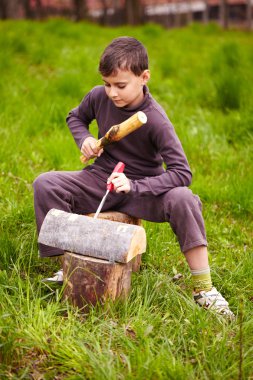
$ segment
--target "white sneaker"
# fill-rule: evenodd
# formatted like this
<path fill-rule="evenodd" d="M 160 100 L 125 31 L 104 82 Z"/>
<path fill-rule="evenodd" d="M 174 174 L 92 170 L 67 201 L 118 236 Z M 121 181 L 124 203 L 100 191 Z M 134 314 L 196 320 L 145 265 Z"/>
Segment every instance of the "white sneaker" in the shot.
<path fill-rule="evenodd" d="M 53 274 L 55 275 L 52 277 L 43 279 L 43 282 L 53 282 L 58 284 L 61 285 L 63 284 L 63 269 L 61 269 L 57 272 Z"/>
<path fill-rule="evenodd" d="M 193 296 L 194 300 L 197 304 L 205 309 L 209 309 L 219 314 L 231 318 L 229 319 L 233 319 L 236 317 L 230 309 L 228 303 L 223 296 L 219 293 L 215 287 L 214 287 L 209 291 L 201 291 L 198 293 L 193 293 Z"/>

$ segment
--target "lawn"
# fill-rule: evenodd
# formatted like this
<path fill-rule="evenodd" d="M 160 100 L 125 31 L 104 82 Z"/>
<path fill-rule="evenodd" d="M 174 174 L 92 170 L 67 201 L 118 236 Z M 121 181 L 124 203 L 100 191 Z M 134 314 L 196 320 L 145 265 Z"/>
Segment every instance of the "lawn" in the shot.
<path fill-rule="evenodd" d="M 253 34 L 241 31 L 224 31 L 215 25 L 204 26 L 195 24 L 183 29 L 166 30 L 153 24 L 140 27 L 103 28 L 93 24 L 83 23 L 76 24 L 58 19 L 45 22 L 10 21 L 0 22 L 0 135 L 1 139 L 0 164 L 0 379 L 146 379 L 253 379 L 253 247 L 252 243 L 253 223 Z M 229 323 L 197 307 L 191 300 L 191 277 L 178 244 L 168 225 L 144 222 L 148 243 L 141 271 L 132 277 L 132 289 L 129 299 L 92 308 L 89 314 L 83 314 L 61 300 L 62 289 L 47 286 L 40 281 L 58 268 L 58 263 L 49 259 L 39 259 L 34 215 L 32 182 L 40 173 L 51 170 L 81 170 L 79 153 L 65 123 L 66 115 L 92 87 L 102 82 L 97 70 L 99 57 L 107 44 L 115 37 L 121 35 L 131 35 L 141 40 L 147 47 L 150 58 L 151 79 L 149 87 L 153 95 L 164 107 L 181 140 L 193 172 L 192 190 L 201 197 L 209 243 L 209 251 L 213 282 L 229 301 L 237 320 Z M 173 283 L 172 278 L 177 272 L 184 275 L 179 281 Z M 92 131 L 96 135 L 96 124 L 92 123 Z"/>

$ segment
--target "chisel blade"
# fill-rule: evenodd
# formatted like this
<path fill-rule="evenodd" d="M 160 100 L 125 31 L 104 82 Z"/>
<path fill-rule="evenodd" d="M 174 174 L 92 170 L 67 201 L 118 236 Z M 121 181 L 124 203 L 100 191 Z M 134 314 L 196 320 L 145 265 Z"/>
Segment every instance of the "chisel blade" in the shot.
<path fill-rule="evenodd" d="M 107 184 L 107 190 L 105 195 L 100 203 L 98 208 L 94 216 L 94 218 L 97 218 L 105 202 L 107 196 L 109 192 L 113 191 L 114 190 L 114 186 L 112 182 L 108 183 Z M 118 162 L 118 163 L 115 167 L 113 171 L 113 173 L 117 172 L 118 173 L 122 173 L 124 171 L 125 165 L 123 162 Z"/>
<path fill-rule="evenodd" d="M 106 193 L 102 199 L 96 212 L 94 216 L 95 220 L 97 218 L 105 202 L 107 195 L 109 194 L 110 190 L 107 190 Z"/>

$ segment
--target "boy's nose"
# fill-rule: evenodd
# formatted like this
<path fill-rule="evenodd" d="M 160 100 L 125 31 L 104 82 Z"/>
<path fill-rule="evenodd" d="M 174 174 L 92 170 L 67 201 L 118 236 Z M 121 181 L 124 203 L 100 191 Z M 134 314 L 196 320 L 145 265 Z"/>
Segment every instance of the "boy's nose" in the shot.
<path fill-rule="evenodd" d="M 116 88 L 111 87 L 110 90 L 110 94 L 108 95 L 112 98 L 116 98 L 118 96 Z"/>

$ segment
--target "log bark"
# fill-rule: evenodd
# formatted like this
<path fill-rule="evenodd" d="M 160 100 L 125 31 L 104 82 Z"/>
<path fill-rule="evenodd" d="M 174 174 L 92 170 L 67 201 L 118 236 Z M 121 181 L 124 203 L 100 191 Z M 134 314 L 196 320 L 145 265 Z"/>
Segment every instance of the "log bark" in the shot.
<path fill-rule="evenodd" d="M 140 226 L 132 225 L 109 220 L 96 219 L 86 216 L 70 213 L 55 209 L 51 209 L 46 216 L 41 228 L 38 241 L 43 244 L 86 256 L 90 256 L 108 261 L 126 263 L 133 259 L 136 255 L 141 254 L 146 251 L 146 236 L 144 228 Z"/>

